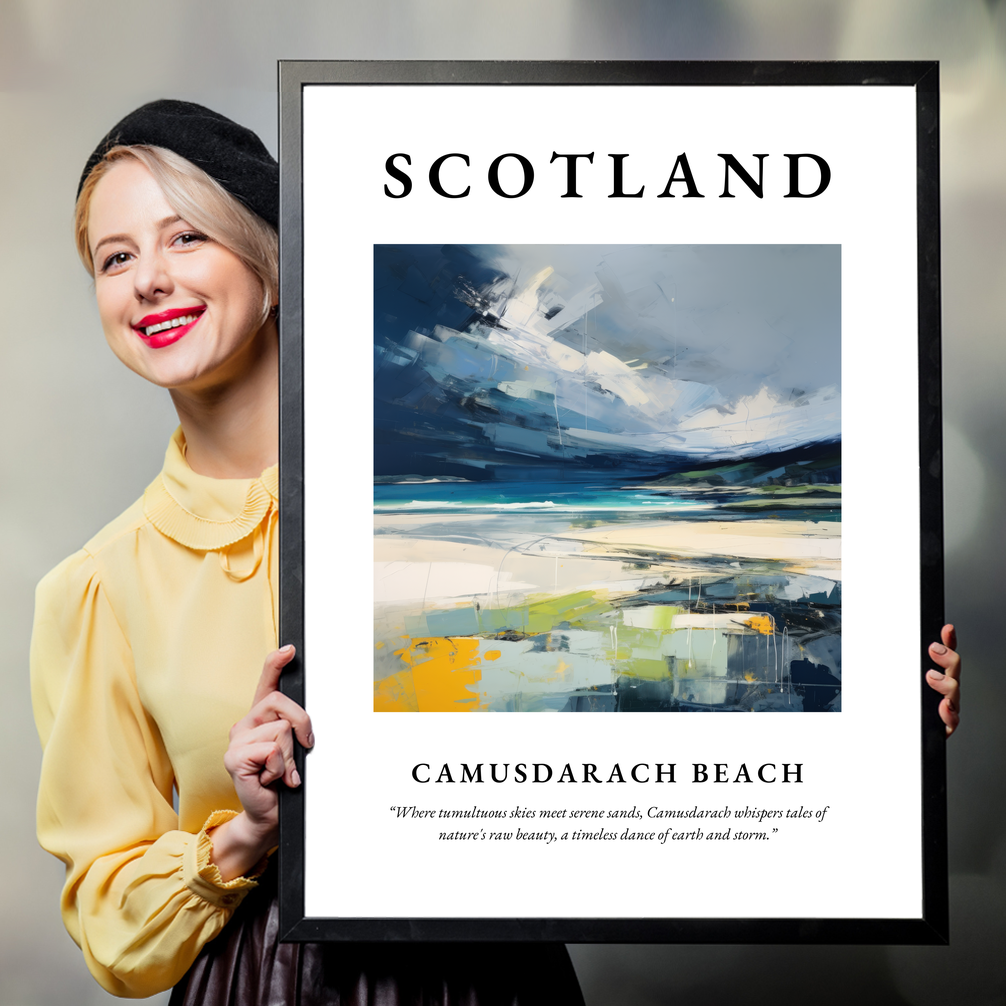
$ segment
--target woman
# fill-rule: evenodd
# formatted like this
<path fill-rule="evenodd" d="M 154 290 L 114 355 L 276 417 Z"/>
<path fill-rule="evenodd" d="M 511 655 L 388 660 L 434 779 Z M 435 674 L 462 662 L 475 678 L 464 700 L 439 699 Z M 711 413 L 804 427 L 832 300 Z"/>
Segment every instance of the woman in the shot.
<path fill-rule="evenodd" d="M 170 392 L 181 422 L 168 447 L 164 468 L 139 501 L 47 576 L 39 586 L 32 649 L 33 702 L 44 753 L 38 810 L 39 841 L 66 864 L 62 915 L 97 981 L 118 996 L 146 996 L 176 985 L 172 1003 L 381 1003 L 583 1004 L 574 973 L 562 946 L 279 945 L 270 852 L 277 842 L 277 785 L 299 786 L 292 741 L 314 744 L 307 713 L 276 690 L 279 674 L 294 654 L 290 646 L 277 650 L 277 326 L 277 166 L 255 134 L 198 105 L 162 100 L 132 112 L 107 135 L 86 165 L 78 196 L 75 233 L 81 258 L 93 276 L 105 337 L 125 366 Z M 958 660 L 950 626 L 930 653 L 947 674 L 929 680 L 945 696 L 940 709 L 949 734 L 956 725 Z"/>
<path fill-rule="evenodd" d="M 308 714 L 276 689 L 279 675 L 294 654 L 291 646 L 276 650 L 278 388 L 277 269 L 278 171 L 256 135 L 202 106 L 160 100 L 127 115 L 104 139 L 86 165 L 78 194 L 75 231 L 80 256 L 92 275 L 104 332 L 113 351 L 133 372 L 169 390 L 180 420 L 161 471 L 140 500 L 43 579 L 38 591 L 32 649 L 33 702 L 44 752 L 38 809 L 39 841 L 66 864 L 63 918 L 98 983 L 118 996 L 147 996 L 176 985 L 172 1003 L 335 1003 L 359 1001 L 583 1004 L 572 967 L 561 944 L 529 947 L 385 945 L 279 945 L 270 852 L 277 843 L 277 785 L 298 786 L 292 738 L 309 747 L 314 743 Z"/>

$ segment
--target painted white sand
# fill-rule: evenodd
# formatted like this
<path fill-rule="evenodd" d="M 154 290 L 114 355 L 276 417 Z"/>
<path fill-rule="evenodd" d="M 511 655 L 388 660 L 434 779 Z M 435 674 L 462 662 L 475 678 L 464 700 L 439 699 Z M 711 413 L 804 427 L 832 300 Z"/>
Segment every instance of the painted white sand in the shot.
<path fill-rule="evenodd" d="M 683 556 L 716 556 L 784 561 L 795 571 L 836 579 L 840 578 L 841 542 L 841 522 L 754 520 L 750 521 L 669 522 L 617 525 L 555 536 L 572 538 L 585 544 L 588 554 L 596 549 L 608 554 L 622 550 L 643 549 Z"/>
<path fill-rule="evenodd" d="M 821 580 L 820 590 L 841 579 L 840 524 L 833 522 L 758 521 L 672 522 L 609 525 L 586 530 L 570 530 L 504 547 L 396 534 L 379 535 L 374 538 L 375 600 L 384 604 L 484 597 L 486 603 L 513 603 L 515 594 L 565 592 L 580 589 L 604 589 L 612 596 L 665 582 L 669 574 L 677 580 L 723 574 L 689 560 L 712 557 L 735 559 L 783 561 L 788 571 Z M 649 553 L 645 571 L 633 567 L 642 549 Z M 397 515 L 385 523 L 399 527 L 401 517 Z"/>

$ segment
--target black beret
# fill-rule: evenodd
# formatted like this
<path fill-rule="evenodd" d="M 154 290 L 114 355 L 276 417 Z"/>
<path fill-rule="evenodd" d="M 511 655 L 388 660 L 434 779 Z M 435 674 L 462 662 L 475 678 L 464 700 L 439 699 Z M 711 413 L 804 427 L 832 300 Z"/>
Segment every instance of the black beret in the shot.
<path fill-rule="evenodd" d="M 109 131 L 89 158 L 81 177 L 77 192 L 78 196 L 89 173 L 113 146 L 147 145 L 167 148 L 198 166 L 247 207 L 274 227 L 278 227 L 279 211 L 279 171 L 277 162 L 254 132 L 201 105 L 181 100 L 161 99 L 144 105 L 127 115 Z"/>

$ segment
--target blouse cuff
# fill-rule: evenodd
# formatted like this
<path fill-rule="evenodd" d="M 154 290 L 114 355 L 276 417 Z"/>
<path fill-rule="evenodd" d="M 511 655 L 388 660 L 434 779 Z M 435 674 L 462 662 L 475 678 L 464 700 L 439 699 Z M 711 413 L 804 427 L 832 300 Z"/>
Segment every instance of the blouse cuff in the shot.
<path fill-rule="evenodd" d="M 266 855 L 247 875 L 224 881 L 218 867 L 211 860 L 213 846 L 208 831 L 236 817 L 239 812 L 232 810 L 220 810 L 212 812 L 193 842 L 186 843 L 183 859 L 183 878 L 188 888 L 200 897 L 218 907 L 225 909 L 234 909 L 244 898 L 248 891 L 258 886 L 256 880 L 264 871 L 269 863 Z"/>

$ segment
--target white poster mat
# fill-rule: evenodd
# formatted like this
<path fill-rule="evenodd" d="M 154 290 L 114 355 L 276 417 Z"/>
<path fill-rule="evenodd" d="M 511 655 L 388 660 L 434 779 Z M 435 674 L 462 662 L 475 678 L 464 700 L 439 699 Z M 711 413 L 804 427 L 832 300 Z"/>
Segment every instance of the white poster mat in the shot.
<path fill-rule="evenodd" d="M 305 906 L 308 917 L 920 918 L 922 914 L 921 782 L 918 671 L 918 483 L 915 92 L 912 87 L 306 86 L 303 101 L 305 460 L 305 636 L 307 699 L 318 742 L 307 763 Z M 382 713 L 373 712 L 372 447 L 373 247 L 380 244 L 839 244 L 842 264 L 843 494 L 843 709 L 838 714 L 669 714 L 602 715 Z M 647 809 L 651 806 L 811 811 L 815 818 L 784 818 L 769 841 L 724 843 L 675 838 L 704 822 L 653 821 L 653 831 L 673 829 L 666 841 L 446 843 L 442 821 L 396 817 L 401 807 L 503 809 Z M 676 784 L 640 784 L 419 784 L 412 767 L 481 763 L 597 764 L 603 779 L 613 765 L 676 763 Z M 801 764 L 801 783 L 693 783 L 692 763 L 726 763 L 732 779 L 740 766 Z M 535 186 L 520 199 L 500 199 L 485 180 L 489 163 L 506 152 L 521 152 L 535 165 Z M 788 199 L 788 153 L 816 152 L 832 167 L 830 188 L 818 199 Z M 762 200 L 734 178 L 735 199 L 722 199 L 722 153 L 732 153 L 754 172 L 754 153 L 767 153 Z M 686 153 L 704 199 L 657 199 L 680 152 Z M 465 199 L 446 199 L 432 192 L 426 174 L 436 157 L 455 150 L 471 157 L 444 165 L 445 185 L 472 190 Z M 565 161 L 548 164 L 553 152 L 591 152 L 595 163 L 579 162 L 579 199 L 565 199 Z M 385 171 L 386 159 L 408 151 L 414 188 L 406 199 L 388 198 L 401 187 Z M 625 192 L 647 186 L 641 199 L 611 199 L 611 152 L 625 154 Z M 901 607 L 896 622 L 878 612 L 895 590 Z"/>

